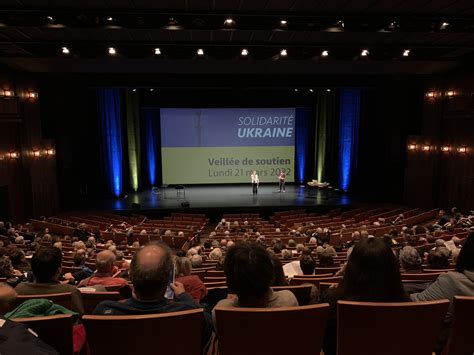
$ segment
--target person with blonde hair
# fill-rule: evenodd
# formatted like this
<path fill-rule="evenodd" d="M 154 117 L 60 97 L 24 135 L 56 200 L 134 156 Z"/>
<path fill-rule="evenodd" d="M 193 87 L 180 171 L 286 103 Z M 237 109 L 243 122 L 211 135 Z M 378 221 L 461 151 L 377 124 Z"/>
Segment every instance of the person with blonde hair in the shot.
<path fill-rule="evenodd" d="M 207 288 L 198 276 L 192 274 L 192 262 L 189 258 L 185 257 L 175 257 L 176 275 L 176 281 L 182 283 L 187 293 L 192 297 L 195 302 L 200 303 L 203 298 L 207 295 Z M 201 256 L 196 255 L 192 257 L 197 257 Z"/>

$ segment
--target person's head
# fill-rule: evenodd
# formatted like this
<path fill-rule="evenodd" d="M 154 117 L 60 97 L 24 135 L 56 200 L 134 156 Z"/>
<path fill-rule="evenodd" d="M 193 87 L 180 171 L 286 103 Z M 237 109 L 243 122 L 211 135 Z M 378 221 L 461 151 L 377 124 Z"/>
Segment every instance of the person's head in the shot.
<path fill-rule="evenodd" d="M 5 256 L 1 256 L 3 257 L 0 257 L 0 277 L 4 278 L 8 278 L 12 275 L 13 269 L 13 267 L 9 258 Z"/>
<path fill-rule="evenodd" d="M 264 247 L 257 243 L 239 242 L 229 249 L 226 256 L 224 264 L 224 270 L 226 275 L 228 288 L 237 294 L 239 302 L 242 306 L 263 306 L 262 302 L 264 297 L 270 289 L 274 278 L 274 267 L 269 254 Z"/>
<path fill-rule="evenodd" d="M 400 264 L 403 269 L 408 272 L 416 270 L 420 270 L 422 262 L 422 260 L 418 252 L 414 247 L 410 246 L 406 246 L 401 249 L 399 256 Z"/>
<path fill-rule="evenodd" d="M 325 252 L 323 252 L 319 257 L 319 266 L 322 267 L 330 267 L 334 266 L 334 263 L 333 256 Z"/>
<path fill-rule="evenodd" d="M 474 269 L 474 232 L 470 232 L 462 248 L 459 253 L 459 256 L 457 257 L 456 268 L 457 271 L 462 273 L 466 270 L 473 271 Z"/>
<path fill-rule="evenodd" d="M 58 241 L 59 242 L 55 242 L 53 245 L 53 247 L 54 247 L 62 251 L 62 242 Z"/>
<path fill-rule="evenodd" d="M 400 276 L 399 266 L 398 262 L 391 249 L 382 240 L 375 238 L 371 238 L 362 240 L 354 246 L 347 263 L 345 273 L 343 278 L 339 284 L 336 293 L 338 299 L 357 301 L 380 302 L 390 302 L 405 301 L 407 297 L 404 291 Z"/>
<path fill-rule="evenodd" d="M 298 244 L 297 243 L 296 248 L 297 253 L 302 253 L 304 249 L 305 248 L 303 244 Z"/>
<path fill-rule="evenodd" d="M 435 242 L 435 247 L 445 247 L 445 241 L 442 239 L 436 239 Z"/>
<path fill-rule="evenodd" d="M 106 273 L 110 273 L 113 271 L 114 263 L 116 259 L 115 255 L 112 251 L 108 250 L 104 250 L 97 254 L 96 259 L 96 264 L 97 272 Z"/>
<path fill-rule="evenodd" d="M 256 175 L 257 173 L 254 169 L 252 172 L 253 175 Z"/>
<path fill-rule="evenodd" d="M 169 276 L 173 266 L 171 249 L 166 245 L 162 243 L 154 243 L 148 245 L 136 252 L 131 261 L 129 273 L 134 289 L 136 297 L 141 300 L 161 300 L 164 296 L 168 282 Z"/>
<path fill-rule="evenodd" d="M 288 247 L 293 248 L 295 248 L 297 244 L 296 244 L 295 240 L 291 239 L 288 241 Z M 294 232 L 296 232 L 295 230 Z"/>
<path fill-rule="evenodd" d="M 280 170 L 283 174 L 285 171 L 285 169 L 283 168 Z"/>
<path fill-rule="evenodd" d="M 441 218 L 442 217 L 446 215 L 446 214 L 445 210 L 441 210 L 443 209 L 439 210 L 438 216 Z"/>
<path fill-rule="evenodd" d="M 193 268 L 198 268 L 202 267 L 202 257 L 200 255 L 196 254 L 191 257 L 191 264 Z"/>
<path fill-rule="evenodd" d="M 300 267 L 303 273 L 303 275 L 310 275 L 314 274 L 315 266 L 316 268 L 316 263 L 314 259 L 309 255 L 306 254 L 301 256 L 300 261 Z"/>
<path fill-rule="evenodd" d="M 277 255 L 273 252 L 269 252 L 269 253 L 273 267 L 274 273 L 274 279 L 272 285 L 273 286 L 287 286 L 288 284 L 287 280 L 285 276 L 281 262 Z"/>
<path fill-rule="evenodd" d="M 185 257 L 177 257 L 176 259 L 175 257 L 176 273 L 176 277 L 178 277 L 187 276 L 191 274 L 192 268 L 191 262 L 189 258 Z"/>
<path fill-rule="evenodd" d="M 74 253 L 73 260 L 73 264 L 76 266 L 80 266 L 84 264 L 86 260 L 86 251 L 83 249 L 79 249 Z"/>
<path fill-rule="evenodd" d="M 135 241 L 133 242 L 131 247 L 135 249 L 141 248 L 140 247 L 140 243 L 137 241 Z"/>
<path fill-rule="evenodd" d="M 428 258 L 428 262 L 429 268 L 434 269 L 448 269 L 449 267 L 449 259 L 450 253 L 449 249 L 448 249 L 444 247 L 438 247 L 430 251 Z"/>
<path fill-rule="evenodd" d="M 317 243 L 317 239 L 315 237 L 311 237 L 309 241 L 310 242 L 308 243 L 313 245 Z"/>
<path fill-rule="evenodd" d="M 278 244 L 278 242 L 273 245 L 273 250 L 275 254 L 280 254 L 283 249 L 284 248 L 282 243 L 280 241 Z"/>
<path fill-rule="evenodd" d="M 216 246 L 209 254 L 209 259 L 212 260 L 219 260 L 222 256 L 223 254 L 221 249 L 217 247 Z"/>
<path fill-rule="evenodd" d="M 461 239 L 458 237 L 454 236 L 451 240 L 456 247 L 459 247 L 461 244 Z"/>
<path fill-rule="evenodd" d="M 61 272 L 62 255 L 60 250 L 54 247 L 48 247 L 41 247 L 33 256 L 31 260 L 31 267 L 35 278 L 38 283 L 45 283 L 52 282 L 56 281 L 59 276 Z"/>
<path fill-rule="evenodd" d="M 190 248 L 187 252 L 186 254 L 188 258 L 192 258 L 193 256 L 198 254 L 198 252 L 196 248 Z"/>
<path fill-rule="evenodd" d="M 227 240 L 226 239 L 222 239 L 220 243 L 221 248 L 226 248 L 227 244 Z"/>
<path fill-rule="evenodd" d="M 282 258 L 285 260 L 290 260 L 292 259 L 292 255 L 291 251 L 287 249 L 283 249 L 281 252 Z"/>
<path fill-rule="evenodd" d="M 1 282 L 0 283 L 0 314 L 4 314 L 12 308 L 11 306 L 16 299 L 17 298 L 17 294 L 15 290 L 9 285 L 7 283 Z"/>

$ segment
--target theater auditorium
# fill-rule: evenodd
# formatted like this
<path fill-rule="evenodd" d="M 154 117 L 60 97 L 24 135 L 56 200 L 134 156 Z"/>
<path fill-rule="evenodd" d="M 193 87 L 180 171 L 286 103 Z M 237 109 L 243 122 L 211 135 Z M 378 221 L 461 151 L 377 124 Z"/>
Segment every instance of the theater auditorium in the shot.
<path fill-rule="evenodd" d="M 1 0 L 0 5 L 0 354 L 155 355 L 290 355 L 474 355 L 474 181 L 474 2 L 467 0 L 85 0 Z"/>

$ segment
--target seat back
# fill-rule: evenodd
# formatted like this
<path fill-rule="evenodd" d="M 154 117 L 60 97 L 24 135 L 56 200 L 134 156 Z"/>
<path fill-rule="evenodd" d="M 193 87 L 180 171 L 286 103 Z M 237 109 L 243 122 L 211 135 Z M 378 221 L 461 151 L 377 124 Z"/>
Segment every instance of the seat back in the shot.
<path fill-rule="evenodd" d="M 40 339 L 58 351 L 59 354 L 64 354 L 66 355 L 73 354 L 73 331 L 72 314 L 63 314 L 57 315 L 41 317 L 21 318 L 10 319 L 16 322 L 25 324 L 37 334 Z"/>
<path fill-rule="evenodd" d="M 274 286 L 271 288 L 275 291 L 279 291 L 286 290 L 290 291 L 294 294 L 298 301 L 298 306 L 308 305 L 309 301 L 310 301 L 311 295 L 312 285 L 298 285 L 296 286 Z"/>
<path fill-rule="evenodd" d="M 18 295 L 14 304 L 14 309 L 25 301 L 31 299 L 47 299 L 70 310 L 72 309 L 72 292 L 67 292 L 65 293 L 44 294 L 26 295 Z"/>
<path fill-rule="evenodd" d="M 365 302 L 338 301 L 337 322 L 337 355 L 397 355 L 401 354 L 408 355 L 431 355 L 433 350 L 449 305 L 449 300 L 439 300 L 441 301 L 419 302 L 381 303 Z M 397 337 L 402 328 L 404 333 Z"/>
<path fill-rule="evenodd" d="M 453 319 L 451 338 L 448 347 L 448 355 L 457 355 L 472 354 L 474 351 L 474 338 L 472 335 L 472 321 L 474 318 L 474 297 L 456 296 L 454 298 L 454 321 Z"/>
<path fill-rule="evenodd" d="M 160 353 L 167 354 L 199 354 L 201 350 L 201 340 L 203 321 L 203 309 L 194 309 L 192 310 L 151 315 L 109 316 L 97 316 L 87 315 L 83 316 L 83 323 L 85 327 L 91 355 L 102 354 L 137 354 L 144 355 Z M 126 336 L 125 341 L 118 341 L 117 336 Z M 117 341 L 104 341 L 104 339 L 116 339 Z"/>
<path fill-rule="evenodd" d="M 225 307 L 215 308 L 215 314 L 219 351 L 220 355 L 244 355 L 270 354 L 275 355 L 302 354 L 311 349 L 311 353 L 318 354 L 321 349 L 329 306 L 328 303 L 308 306 L 276 308 L 247 308 Z M 285 341 L 277 341 L 282 338 Z"/>
<path fill-rule="evenodd" d="M 300 278 L 296 277 L 292 279 L 291 278 L 290 284 L 293 285 L 300 285 L 306 283 L 310 283 L 314 285 L 319 289 L 319 285 L 321 281 L 322 282 L 339 283 L 342 278 L 343 277 L 325 277 L 319 278 L 321 277 L 307 278 Z"/>
<path fill-rule="evenodd" d="M 434 281 L 442 274 L 440 273 L 402 273 L 400 278 L 404 281 L 419 282 L 427 282 Z"/>
<path fill-rule="evenodd" d="M 106 300 L 117 301 L 123 299 L 123 296 L 118 292 L 81 292 L 84 308 L 85 314 L 92 314 L 97 305 L 101 302 Z"/>

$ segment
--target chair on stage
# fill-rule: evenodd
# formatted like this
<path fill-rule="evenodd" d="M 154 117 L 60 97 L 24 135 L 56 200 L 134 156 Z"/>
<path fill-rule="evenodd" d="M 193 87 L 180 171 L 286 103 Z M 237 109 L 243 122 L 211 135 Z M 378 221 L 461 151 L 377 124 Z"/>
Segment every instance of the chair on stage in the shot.
<path fill-rule="evenodd" d="M 104 316 L 85 315 L 82 320 L 85 327 L 91 355 L 102 354 L 138 354 L 142 355 L 163 354 L 201 354 L 202 327 L 203 323 L 203 309 L 194 309 L 192 310 L 150 315 Z M 125 336 L 123 342 L 117 336 Z M 113 341 L 104 341 L 104 339 L 116 339 Z"/>
<path fill-rule="evenodd" d="M 186 198 L 185 190 L 185 186 L 183 185 L 176 185 L 175 187 L 177 195 L 177 200 L 184 199 Z"/>
<path fill-rule="evenodd" d="M 246 355 L 269 354 L 275 355 L 304 354 L 310 349 L 312 354 L 320 354 L 329 308 L 328 304 L 306 306 L 274 308 L 247 308 L 225 307 L 215 309 L 215 316 L 219 351 L 220 355 Z"/>
<path fill-rule="evenodd" d="M 449 306 L 449 300 L 438 300 L 440 301 L 386 303 L 338 301 L 337 318 L 337 355 L 343 355 L 431 355 L 434 348 Z"/>

